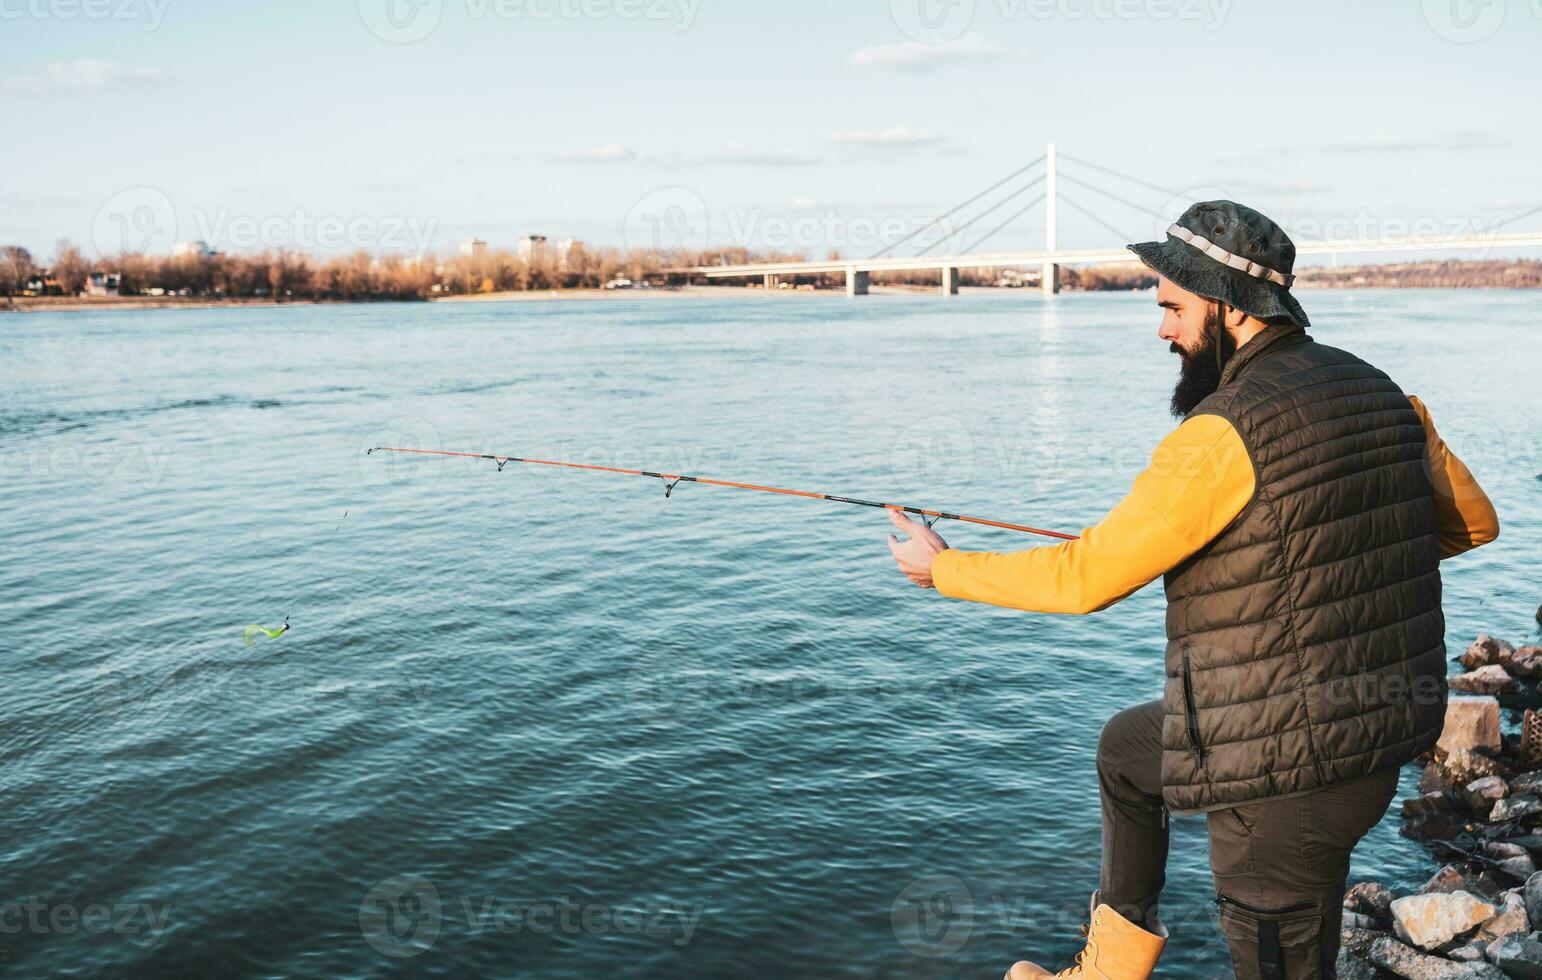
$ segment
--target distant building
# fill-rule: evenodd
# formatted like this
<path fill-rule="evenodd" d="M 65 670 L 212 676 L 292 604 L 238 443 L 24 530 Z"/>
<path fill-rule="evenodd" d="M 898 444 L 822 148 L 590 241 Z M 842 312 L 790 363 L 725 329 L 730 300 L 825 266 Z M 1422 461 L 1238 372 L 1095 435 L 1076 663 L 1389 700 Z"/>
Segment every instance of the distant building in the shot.
<path fill-rule="evenodd" d="M 209 259 L 214 257 L 217 253 L 203 240 L 177 243 L 171 253 L 173 258 L 190 258 Z"/>
<path fill-rule="evenodd" d="M 87 278 L 85 286 L 85 294 L 89 296 L 119 296 L 121 285 L 121 273 L 92 272 Z"/>
<path fill-rule="evenodd" d="M 474 237 L 463 241 L 460 245 L 460 252 L 463 257 L 470 258 L 479 258 L 485 256 L 487 249 L 487 241 Z"/>
<path fill-rule="evenodd" d="M 566 272 L 574 263 L 575 257 L 583 252 L 585 248 L 584 243 L 570 237 L 559 242 L 556 249 L 556 258 L 559 269 Z"/>
<path fill-rule="evenodd" d="M 528 235 L 520 240 L 516 248 L 518 256 L 529 265 L 541 265 L 547 263 L 551 257 L 550 247 L 547 238 L 542 235 Z"/>
<path fill-rule="evenodd" d="M 23 295 L 37 296 L 64 295 L 63 285 L 47 270 L 40 270 L 38 273 L 28 278 L 23 288 Z"/>

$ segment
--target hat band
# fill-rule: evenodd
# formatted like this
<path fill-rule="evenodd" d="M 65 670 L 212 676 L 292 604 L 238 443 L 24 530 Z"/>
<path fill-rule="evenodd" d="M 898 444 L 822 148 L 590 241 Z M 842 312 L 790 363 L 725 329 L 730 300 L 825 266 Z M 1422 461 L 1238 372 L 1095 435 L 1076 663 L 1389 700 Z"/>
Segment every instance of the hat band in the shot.
<path fill-rule="evenodd" d="M 1219 262 L 1253 277 L 1263 279 L 1288 289 L 1293 283 L 1295 277 L 1277 271 L 1230 252 L 1200 235 L 1194 233 L 1175 223 L 1168 230 L 1168 234 L 1187 244 Z"/>

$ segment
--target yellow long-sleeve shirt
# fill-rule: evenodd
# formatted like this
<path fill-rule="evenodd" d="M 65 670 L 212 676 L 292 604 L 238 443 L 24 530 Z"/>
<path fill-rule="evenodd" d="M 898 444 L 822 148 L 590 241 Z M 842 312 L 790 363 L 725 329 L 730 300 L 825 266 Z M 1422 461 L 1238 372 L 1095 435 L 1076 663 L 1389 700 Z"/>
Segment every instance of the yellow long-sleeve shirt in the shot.
<path fill-rule="evenodd" d="M 1255 473 L 1239 433 L 1220 416 L 1202 415 L 1184 421 L 1154 450 L 1150 466 L 1136 478 L 1132 491 L 1097 524 L 1073 542 L 1009 553 L 942 551 L 931 568 L 935 586 L 945 596 L 1030 611 L 1081 614 L 1101 610 L 1127 596 L 1188 558 L 1223 531 L 1245 508 L 1255 491 Z M 1437 506 L 1437 539 L 1443 560 L 1497 538 L 1498 522 L 1493 506 L 1466 466 L 1445 446 L 1421 401 L 1409 398 L 1425 429 Z"/>

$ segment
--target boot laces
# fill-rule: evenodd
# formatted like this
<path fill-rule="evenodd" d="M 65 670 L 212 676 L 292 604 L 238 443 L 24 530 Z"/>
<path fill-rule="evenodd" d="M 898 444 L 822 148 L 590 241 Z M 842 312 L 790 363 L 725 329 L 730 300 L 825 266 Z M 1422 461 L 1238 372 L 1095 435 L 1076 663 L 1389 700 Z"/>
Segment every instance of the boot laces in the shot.
<path fill-rule="evenodd" d="M 1089 941 L 1077 954 L 1073 965 L 1059 972 L 1054 976 L 1062 978 L 1073 978 L 1081 974 L 1086 956 L 1093 948 L 1090 939 L 1090 924 L 1085 924 L 1080 927 L 1079 935 Z"/>

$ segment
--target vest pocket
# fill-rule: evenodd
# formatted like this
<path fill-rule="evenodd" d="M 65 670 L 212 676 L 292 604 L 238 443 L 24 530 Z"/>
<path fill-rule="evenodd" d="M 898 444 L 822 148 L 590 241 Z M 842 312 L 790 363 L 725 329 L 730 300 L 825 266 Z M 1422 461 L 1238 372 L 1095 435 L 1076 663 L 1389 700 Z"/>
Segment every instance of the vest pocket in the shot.
<path fill-rule="evenodd" d="M 1185 650 L 1182 656 L 1182 671 L 1183 693 L 1187 728 L 1198 766 L 1203 769 L 1205 762 L 1204 749 L 1200 734 L 1192 682 L 1189 651 Z"/>

